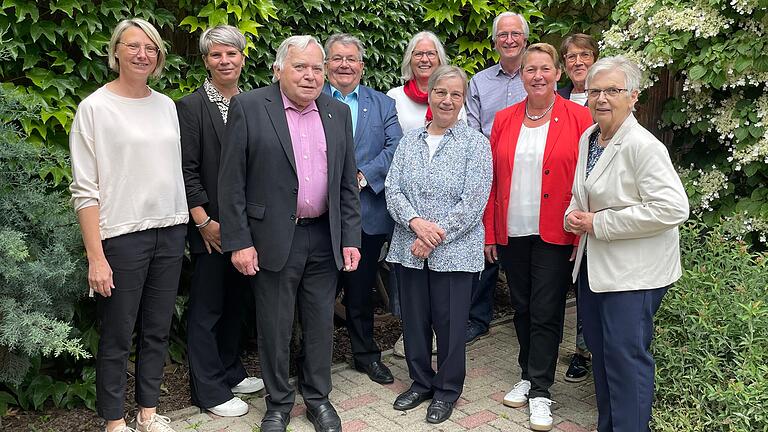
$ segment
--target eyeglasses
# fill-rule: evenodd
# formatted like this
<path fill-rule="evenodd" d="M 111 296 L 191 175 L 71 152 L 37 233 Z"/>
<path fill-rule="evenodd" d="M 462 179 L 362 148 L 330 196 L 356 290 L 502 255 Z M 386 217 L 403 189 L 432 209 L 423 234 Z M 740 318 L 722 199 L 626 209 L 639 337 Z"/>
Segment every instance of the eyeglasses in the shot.
<path fill-rule="evenodd" d="M 624 88 L 608 88 L 606 89 L 586 89 L 589 98 L 596 99 L 600 97 L 600 95 L 604 93 L 607 98 L 614 98 L 618 96 L 622 92 L 629 91 Z"/>
<path fill-rule="evenodd" d="M 516 31 L 511 31 L 513 32 L 501 32 L 496 34 L 496 39 L 502 39 L 504 40 L 510 38 L 517 39 L 525 35 L 524 34 L 524 33 Z"/>
<path fill-rule="evenodd" d="M 594 58 L 594 54 L 590 51 L 585 51 L 577 53 L 573 53 L 565 55 L 565 59 L 567 63 L 575 63 L 579 59 L 583 61 L 590 60 Z"/>
<path fill-rule="evenodd" d="M 432 92 L 438 99 L 443 100 L 448 96 L 450 96 L 450 99 L 454 102 L 462 102 L 464 97 L 463 93 L 457 92 L 449 92 L 445 89 L 435 88 Z"/>
<path fill-rule="evenodd" d="M 420 60 L 425 56 L 430 60 L 434 60 L 437 56 L 437 51 L 433 50 L 429 50 L 427 51 L 414 51 L 412 54 L 413 58 Z"/>
<path fill-rule="evenodd" d="M 138 54 L 142 46 L 138 43 L 130 43 L 118 42 L 118 44 L 125 46 L 129 54 L 133 55 Z M 145 53 L 147 57 L 157 57 L 159 53 L 159 48 L 154 45 L 148 44 L 143 46 Z"/>
<path fill-rule="evenodd" d="M 335 56 L 328 60 L 328 63 L 336 66 L 340 65 L 346 61 L 347 65 L 354 66 L 363 61 L 358 58 L 354 57 L 347 57 Z"/>

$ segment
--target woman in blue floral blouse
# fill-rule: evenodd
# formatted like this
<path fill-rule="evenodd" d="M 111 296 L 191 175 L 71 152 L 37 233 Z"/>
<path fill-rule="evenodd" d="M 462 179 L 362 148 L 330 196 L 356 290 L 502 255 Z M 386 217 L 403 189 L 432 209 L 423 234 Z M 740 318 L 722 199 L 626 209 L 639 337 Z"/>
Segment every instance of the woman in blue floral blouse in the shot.
<path fill-rule="evenodd" d="M 440 423 L 448 419 L 461 393 L 465 376 L 465 335 L 470 303 L 472 276 L 483 269 L 484 233 L 482 215 L 489 195 L 492 173 L 490 144 L 482 134 L 470 128 L 458 116 L 464 104 L 467 85 L 466 75 L 459 67 L 442 66 L 429 78 L 428 95 L 433 120 L 424 127 L 413 129 L 404 135 L 395 154 L 385 185 L 388 209 L 396 222 L 388 258 L 395 266 L 400 286 L 406 359 L 413 385 L 395 399 L 394 409 L 409 410 L 432 398 L 425 420 L 431 423 Z M 434 329 L 437 337 L 438 373 L 431 366 L 431 334 Z"/>

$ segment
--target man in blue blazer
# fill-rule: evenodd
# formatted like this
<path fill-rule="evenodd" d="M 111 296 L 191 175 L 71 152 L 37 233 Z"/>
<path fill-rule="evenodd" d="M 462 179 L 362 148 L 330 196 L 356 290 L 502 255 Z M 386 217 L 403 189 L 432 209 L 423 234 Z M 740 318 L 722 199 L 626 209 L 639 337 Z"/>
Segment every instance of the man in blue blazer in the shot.
<path fill-rule="evenodd" d="M 384 194 L 384 182 L 396 148 L 402 135 L 393 99 L 360 83 L 364 67 L 364 47 L 359 39 L 348 34 L 334 34 L 326 41 L 325 48 L 327 54 L 326 69 L 328 83 L 323 87 L 323 92 L 348 105 L 351 110 L 358 184 L 362 211 L 361 258 L 357 271 L 343 273 L 340 280 L 345 291 L 346 320 L 356 369 L 367 374 L 374 382 L 388 384 L 394 381 L 391 371 L 382 363 L 380 350 L 373 337 L 373 308 L 371 294 L 378 268 L 378 260 L 382 246 L 392 232 L 394 223 L 387 210 Z"/>

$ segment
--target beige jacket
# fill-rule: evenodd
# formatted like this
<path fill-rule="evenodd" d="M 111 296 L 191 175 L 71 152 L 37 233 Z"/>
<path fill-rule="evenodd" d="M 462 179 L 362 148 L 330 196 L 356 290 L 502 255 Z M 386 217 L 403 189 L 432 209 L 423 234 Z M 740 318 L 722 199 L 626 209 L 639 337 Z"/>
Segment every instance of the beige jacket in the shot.
<path fill-rule="evenodd" d="M 577 278 L 585 247 L 589 258 L 587 262 L 590 288 L 594 292 L 630 291 L 663 287 L 676 281 L 681 275 L 678 226 L 687 220 L 689 213 L 688 199 L 680 179 L 673 166 L 665 146 L 648 131 L 630 114 L 608 144 L 589 177 L 585 180 L 590 135 L 597 126 L 592 126 L 584 132 L 579 143 L 579 157 L 572 189 L 573 195 L 565 216 L 576 209 L 595 213 L 593 221 L 594 234 L 582 236 L 579 243 L 573 274 L 573 281 Z"/>

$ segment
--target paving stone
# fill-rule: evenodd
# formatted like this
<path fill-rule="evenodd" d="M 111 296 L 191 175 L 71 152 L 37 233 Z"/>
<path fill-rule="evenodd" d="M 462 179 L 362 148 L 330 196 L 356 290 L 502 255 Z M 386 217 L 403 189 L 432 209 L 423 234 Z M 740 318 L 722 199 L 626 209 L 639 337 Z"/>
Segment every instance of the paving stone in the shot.
<path fill-rule="evenodd" d="M 484 424 L 494 420 L 498 417 L 497 414 L 487 410 L 484 410 L 460 420 L 456 422 L 461 426 L 467 429 L 474 429 Z"/>
<path fill-rule="evenodd" d="M 372 393 L 367 393 L 362 395 L 342 401 L 338 404 L 337 409 L 342 411 L 346 411 L 354 408 L 358 408 L 375 402 L 381 400 L 378 396 Z"/>
<path fill-rule="evenodd" d="M 382 359 L 392 371 L 396 381 L 389 385 L 374 384 L 367 376 L 354 370 L 347 364 L 335 365 L 332 370 L 333 390 L 329 398 L 340 413 L 344 432 L 457 432 L 470 430 L 474 432 L 528 432 L 528 407 L 510 408 L 501 403 L 504 395 L 520 378 L 520 370 L 517 364 L 518 347 L 512 322 L 508 321 L 492 326 L 489 336 L 467 348 L 467 374 L 463 392 L 450 419 L 440 425 L 432 425 L 424 421 L 428 402 L 408 412 L 395 411 L 392 406 L 395 397 L 410 387 L 411 383 L 405 360 L 384 352 Z M 556 381 L 552 388 L 553 399 L 558 403 L 552 406 L 557 432 L 591 432 L 595 430 L 596 414 L 593 382 L 589 379 L 581 383 L 568 383 L 563 380 L 563 373 L 567 368 L 570 355 L 574 351 L 573 337 L 567 336 L 560 346 L 561 355 L 557 364 Z M 263 392 L 242 398 L 251 406 L 250 413 L 238 418 L 221 418 L 191 407 L 168 414 L 173 420 L 172 426 L 179 432 L 251 432 L 259 425 L 266 409 L 264 397 Z M 306 406 L 298 396 L 289 428 L 293 432 L 313 432 L 314 428 L 306 417 Z M 575 314 L 570 307 L 566 315 L 567 335 L 574 333 L 570 331 L 575 324 Z"/>

